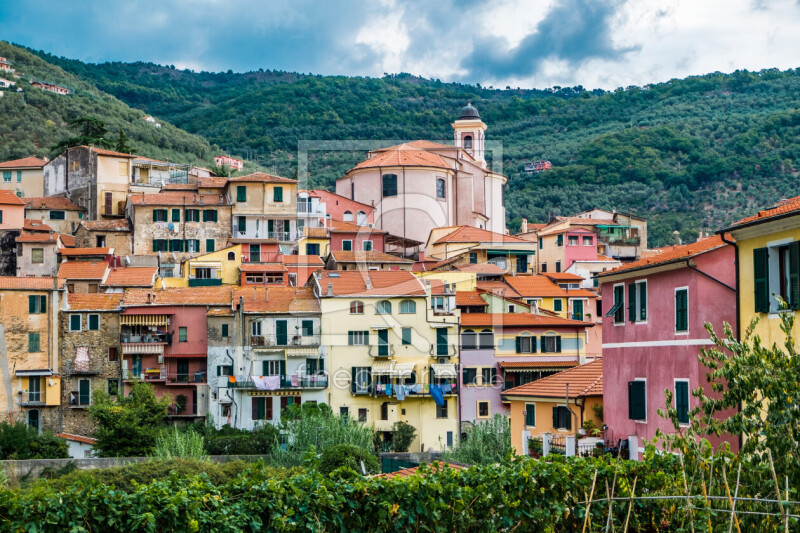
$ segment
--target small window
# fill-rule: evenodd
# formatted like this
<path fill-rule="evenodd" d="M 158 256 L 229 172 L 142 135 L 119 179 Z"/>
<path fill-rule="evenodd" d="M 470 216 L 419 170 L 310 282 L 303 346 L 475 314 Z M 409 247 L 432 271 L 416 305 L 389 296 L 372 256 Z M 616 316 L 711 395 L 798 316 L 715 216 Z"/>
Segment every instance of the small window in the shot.
<path fill-rule="evenodd" d="M 179 342 L 187 342 L 187 327 L 179 327 Z"/>
<path fill-rule="evenodd" d="M 206 251 L 207 253 L 211 253 L 215 251 L 215 239 L 206 239 Z"/>
<path fill-rule="evenodd" d="M 377 303 L 376 308 L 376 314 L 392 314 L 392 306 L 390 301 L 386 300 L 382 300 Z"/>
<path fill-rule="evenodd" d="M 153 213 L 153 222 L 167 222 L 167 210 L 165 209 L 154 209 L 152 213 Z"/>
<path fill-rule="evenodd" d="M 98 314 L 89 314 L 88 317 L 88 330 L 99 330 L 99 321 L 100 315 Z"/>
<path fill-rule="evenodd" d="M 217 210 L 203 210 L 203 222 L 218 222 L 218 215 Z"/>
<path fill-rule="evenodd" d="M 367 217 L 366 213 L 362 211 L 358 211 L 357 213 L 357 217 L 356 222 L 358 225 L 365 225 L 367 222 Z"/>
<path fill-rule="evenodd" d="M 478 401 L 478 418 L 488 418 L 490 411 L 490 401 Z"/>
<path fill-rule="evenodd" d="M 247 187 L 245 186 L 240 185 L 238 186 L 237 187 L 237 202 L 246 202 L 247 200 Z"/>
<path fill-rule="evenodd" d="M 11 182 L 12 178 L 12 172 L 10 171 L 4 171 L 3 174 L 3 181 L 6 182 Z"/>
<path fill-rule="evenodd" d="M 382 176 L 382 187 L 383 197 L 393 197 L 397 196 L 397 176 L 394 174 L 386 174 Z"/>
<path fill-rule="evenodd" d="M 118 395 L 119 388 L 119 384 L 118 380 L 114 379 L 108 379 L 107 382 L 107 390 L 109 395 L 114 396 Z"/>
<path fill-rule="evenodd" d="M 446 193 L 445 180 L 442 178 L 437 178 L 436 183 L 436 194 L 437 198 L 442 199 L 446 198 Z"/>
<path fill-rule="evenodd" d="M 65 211 L 58 210 L 54 210 L 49 212 L 49 216 L 50 220 L 65 220 Z"/>
<path fill-rule="evenodd" d="M 477 382 L 477 369 L 473 368 L 465 367 L 462 372 L 463 385 L 475 385 Z"/>
<path fill-rule="evenodd" d="M 71 332 L 81 331 L 81 315 L 77 314 L 72 314 L 69 318 L 69 327 Z"/>
<path fill-rule="evenodd" d="M 232 376 L 233 374 L 233 366 L 231 365 L 217 365 L 217 376 Z"/>
<path fill-rule="evenodd" d="M 571 246 L 577 246 L 578 244 L 578 236 L 568 236 L 568 245 Z"/>
<path fill-rule="evenodd" d="M 196 209 L 187 209 L 185 212 L 185 222 L 200 222 L 200 210 Z"/>
<path fill-rule="evenodd" d="M 368 345 L 368 331 L 348 331 L 348 345 L 355 346 L 364 345 Z"/>
<path fill-rule="evenodd" d="M 685 380 L 675 380 L 675 405 L 677 412 L 677 417 L 680 424 L 689 424 L 689 383 Z"/>
<path fill-rule="evenodd" d="M 28 333 L 28 351 L 33 353 L 36 352 L 40 352 L 40 333 Z"/>
<path fill-rule="evenodd" d="M 273 201 L 276 203 L 282 203 L 283 201 L 283 187 L 281 186 L 275 186 L 273 189 Z"/>
<path fill-rule="evenodd" d="M 438 405 L 437 404 L 436 411 L 436 415 L 438 419 L 446 419 L 449 417 L 448 408 L 448 403 L 446 399 L 445 398 L 444 404 L 440 406 Z"/>
<path fill-rule="evenodd" d="M 645 421 L 646 419 L 646 382 L 642 380 L 636 380 L 628 383 L 629 418 L 632 420 Z"/>
<path fill-rule="evenodd" d="M 470 252 L 469 256 L 469 260 L 470 264 L 477 264 L 478 262 L 478 256 L 477 252 Z"/>
<path fill-rule="evenodd" d="M 607 317 L 614 316 L 614 324 L 624 324 L 624 285 L 620 284 L 614 286 L 613 289 L 614 298 L 613 305 L 605 315 Z"/>
<path fill-rule="evenodd" d="M 556 312 L 561 312 L 563 309 L 563 300 L 559 298 L 555 298 L 554 300 L 553 298 L 553 311 Z"/>
<path fill-rule="evenodd" d="M 365 240 L 363 241 L 362 242 L 362 250 L 365 251 L 373 251 L 373 242 L 370 240 Z"/>
<path fill-rule="evenodd" d="M 303 336 L 314 336 L 314 324 L 313 320 L 302 320 L 301 325 L 301 331 Z"/>
<path fill-rule="evenodd" d="M 339 411 L 339 417 L 346 420 L 348 418 L 349 414 L 349 407 L 345 406 L 340 406 Z"/>
<path fill-rule="evenodd" d="M 347 222 L 351 222 L 354 220 L 353 213 L 350 211 L 345 211 L 343 214 L 343 221 Z"/>
<path fill-rule="evenodd" d="M 688 332 L 688 289 L 683 288 L 675 291 L 675 332 Z"/>
<path fill-rule="evenodd" d="M 222 324 L 221 327 L 221 337 L 225 338 L 229 337 L 229 325 L 227 324 Z"/>
<path fill-rule="evenodd" d="M 555 272 L 559 273 L 560 271 L 561 273 L 561 263 L 560 261 L 556 261 L 555 264 Z"/>
<path fill-rule="evenodd" d="M 593 244 L 593 240 L 592 236 L 583 236 L 582 238 L 583 246 L 592 246 Z"/>
<path fill-rule="evenodd" d="M 411 345 L 412 343 L 412 329 L 410 328 L 402 328 L 401 332 L 402 344 L 403 345 Z"/>
<path fill-rule="evenodd" d="M 39 314 L 47 312 L 47 296 L 29 295 L 29 314 Z"/>
<path fill-rule="evenodd" d="M 366 423 L 367 421 L 367 409 L 365 408 L 359 408 L 358 413 L 358 421 L 361 423 Z"/>
<path fill-rule="evenodd" d="M 172 209 L 171 214 L 171 221 L 174 222 L 180 222 L 181 218 L 181 210 L 179 209 Z"/>
<path fill-rule="evenodd" d="M 535 416 L 536 412 L 536 408 L 535 404 L 527 403 L 526 402 L 525 407 L 524 417 L 526 426 L 535 427 L 536 423 L 536 418 Z"/>
<path fill-rule="evenodd" d="M 541 271 L 542 273 L 546 273 L 548 271 L 547 264 L 548 263 L 542 263 L 541 266 Z"/>
<path fill-rule="evenodd" d="M 44 248 L 32 248 L 31 251 L 31 264 L 44 264 Z"/>
<path fill-rule="evenodd" d="M 561 353 L 561 336 L 556 336 L 550 335 L 548 336 L 541 336 L 541 351 L 544 353 Z"/>
<path fill-rule="evenodd" d="M 572 430 L 572 412 L 565 406 L 557 406 L 553 408 L 553 429 L 559 429 Z"/>
<path fill-rule="evenodd" d="M 564 246 L 563 245 L 563 234 L 558 234 L 556 238 L 556 243 L 558 247 Z"/>
<path fill-rule="evenodd" d="M 416 303 L 412 300 L 403 300 L 400 304 L 400 314 L 412 314 L 416 313 Z"/>
<path fill-rule="evenodd" d="M 364 312 L 364 306 L 363 302 L 359 301 L 351 301 L 350 306 L 350 314 L 363 314 Z"/>
<path fill-rule="evenodd" d="M 343 240 L 342 243 L 342 251 L 352 251 L 352 240 Z"/>
<path fill-rule="evenodd" d="M 473 139 L 471 135 L 468 135 L 464 137 L 464 148 L 467 150 L 471 150 L 473 147 Z"/>
<path fill-rule="evenodd" d="M 118 348 L 115 346 L 108 348 L 108 361 L 111 362 L 116 362 L 118 359 Z"/>
<path fill-rule="evenodd" d="M 235 261 L 236 259 L 235 253 L 233 252 L 228 252 L 227 256 L 227 260 L 230 261 Z"/>
<path fill-rule="evenodd" d="M 516 337 L 516 353 L 536 353 L 536 337 L 528 335 L 524 335 Z"/>

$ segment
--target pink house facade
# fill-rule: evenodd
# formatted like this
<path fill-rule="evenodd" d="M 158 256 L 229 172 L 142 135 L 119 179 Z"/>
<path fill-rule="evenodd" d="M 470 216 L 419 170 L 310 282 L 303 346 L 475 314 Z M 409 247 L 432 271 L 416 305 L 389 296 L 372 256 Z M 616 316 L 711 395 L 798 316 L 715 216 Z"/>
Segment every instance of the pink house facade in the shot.
<path fill-rule="evenodd" d="M 215 163 L 218 167 L 225 166 L 238 170 L 242 170 L 244 165 L 243 161 L 233 158 L 229 156 L 223 156 L 221 155 L 214 158 Z"/>
<path fill-rule="evenodd" d="M 700 349 L 713 345 L 703 324 L 710 323 L 721 333 L 724 321 L 736 328 L 735 250 L 716 236 L 692 244 L 674 247 L 654 257 L 637 261 L 598 275 L 601 285 L 604 314 L 602 325 L 603 343 L 603 372 L 606 385 L 603 396 L 604 420 L 610 431 L 607 438 L 614 441 L 629 439 L 631 451 L 643 452 L 645 441 L 655 438 L 657 428 L 666 433 L 675 432 L 672 423 L 657 414 L 657 410 L 666 408 L 665 389 L 673 392 L 673 406 L 678 410 L 679 420 L 688 425 L 688 412 L 699 404 L 690 391 L 706 383 L 706 369 L 697 361 Z M 735 436 L 711 441 L 716 445 L 726 439 L 734 449 L 738 449 L 738 440 Z"/>
<path fill-rule="evenodd" d="M 384 252 L 385 236 L 386 232 L 368 227 L 343 222 L 336 220 L 330 220 L 329 225 L 330 251 L 347 251 L 360 252 L 365 251 Z"/>
<path fill-rule="evenodd" d="M 598 255 L 597 248 L 596 236 L 593 232 L 583 229 L 577 229 L 566 232 L 565 237 L 565 246 L 564 250 L 565 258 L 565 262 L 564 271 L 568 268 L 576 261 L 592 261 L 596 260 Z"/>
<path fill-rule="evenodd" d="M 12 192 L 8 191 L 0 190 L 0 230 L 22 230 L 24 223 L 25 203 Z"/>

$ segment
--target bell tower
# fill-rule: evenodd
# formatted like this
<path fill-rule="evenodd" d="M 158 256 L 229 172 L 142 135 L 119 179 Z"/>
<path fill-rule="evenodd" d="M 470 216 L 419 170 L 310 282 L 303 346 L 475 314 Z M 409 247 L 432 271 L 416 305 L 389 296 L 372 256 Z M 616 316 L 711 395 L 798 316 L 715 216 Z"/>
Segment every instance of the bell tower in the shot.
<path fill-rule="evenodd" d="M 469 103 L 461 109 L 459 116 L 452 126 L 454 130 L 455 140 L 455 145 L 463 149 L 473 156 L 478 163 L 484 168 L 486 167 L 484 147 L 486 124 L 481 120 L 477 109 Z"/>

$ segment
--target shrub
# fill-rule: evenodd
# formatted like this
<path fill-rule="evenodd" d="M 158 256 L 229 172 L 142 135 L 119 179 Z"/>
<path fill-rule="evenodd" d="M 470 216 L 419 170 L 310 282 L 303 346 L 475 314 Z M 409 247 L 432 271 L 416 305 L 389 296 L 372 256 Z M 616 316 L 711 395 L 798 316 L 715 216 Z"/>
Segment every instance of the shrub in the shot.
<path fill-rule="evenodd" d="M 179 458 L 200 460 L 204 461 L 208 459 L 205 452 L 204 437 L 193 430 L 185 431 L 180 431 L 175 425 L 173 427 L 162 430 L 158 436 L 155 443 L 155 447 L 152 457 L 159 459 L 172 459 Z"/>
<path fill-rule="evenodd" d="M 50 431 L 40 434 L 34 429 L 23 423 L 17 423 L 13 426 L 4 422 L 0 424 L 0 460 L 10 460 L 60 458 L 69 458 L 68 446 L 64 440 L 55 436 Z"/>
<path fill-rule="evenodd" d="M 402 421 L 397 421 L 394 426 L 394 430 L 392 434 L 392 451 L 397 452 L 407 452 L 416 435 L 416 429 L 411 425 Z"/>
<path fill-rule="evenodd" d="M 341 467 L 348 467 L 359 473 L 363 473 L 361 467 L 362 461 L 367 474 L 374 474 L 379 472 L 379 462 L 377 457 L 364 449 L 360 447 L 347 444 L 342 444 L 327 448 L 322 454 L 320 461 L 319 471 L 326 475 Z"/>
<path fill-rule="evenodd" d="M 228 427 L 220 430 L 206 437 L 206 450 L 209 455 L 265 455 L 271 453 L 278 440 L 278 430 L 270 424 L 265 424 L 251 431 L 236 430 Z"/>
<path fill-rule="evenodd" d="M 453 451 L 448 450 L 443 453 L 443 460 L 475 465 L 480 464 L 492 464 L 502 461 L 505 457 L 513 452 L 511 445 L 510 420 L 505 416 L 496 413 L 492 419 L 479 423 L 467 428 L 466 437 Z"/>

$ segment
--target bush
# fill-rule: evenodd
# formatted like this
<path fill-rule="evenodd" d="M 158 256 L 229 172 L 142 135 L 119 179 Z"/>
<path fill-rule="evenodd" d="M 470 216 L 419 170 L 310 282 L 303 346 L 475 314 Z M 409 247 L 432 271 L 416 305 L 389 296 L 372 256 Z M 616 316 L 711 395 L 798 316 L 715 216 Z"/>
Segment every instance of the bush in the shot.
<path fill-rule="evenodd" d="M 206 437 L 206 450 L 209 455 L 265 455 L 271 453 L 278 440 L 278 430 L 270 424 L 265 424 L 251 431 L 237 430 L 226 426 Z"/>
<path fill-rule="evenodd" d="M 68 446 L 64 440 L 55 436 L 50 431 L 40 434 L 34 429 L 23 423 L 17 423 L 13 426 L 4 422 L 0 424 L 0 460 L 46 459 L 51 458 L 69 458 Z"/>
<path fill-rule="evenodd" d="M 416 435 L 416 429 L 411 425 L 402 421 L 397 421 L 394 426 L 394 430 L 392 434 L 392 451 L 397 452 L 407 452 Z"/>
<path fill-rule="evenodd" d="M 341 467 L 348 467 L 359 473 L 363 473 L 361 467 L 362 461 L 367 474 L 375 474 L 379 472 L 379 462 L 377 457 L 364 449 L 356 446 L 345 444 L 341 444 L 326 449 L 322 454 L 320 461 L 319 471 L 323 474 L 327 475 Z"/>
<path fill-rule="evenodd" d="M 172 459 L 179 458 L 200 460 L 204 461 L 208 459 L 205 452 L 204 437 L 193 430 L 181 431 L 175 425 L 173 427 L 162 430 L 156 440 L 155 447 L 152 457 L 159 459 Z"/>
<path fill-rule="evenodd" d="M 466 429 L 466 438 L 452 451 L 448 450 L 443 453 L 443 460 L 463 463 L 472 465 L 497 463 L 513 452 L 511 445 L 510 420 L 505 416 L 496 413 L 493 418 L 485 422 L 478 423 Z"/>

